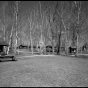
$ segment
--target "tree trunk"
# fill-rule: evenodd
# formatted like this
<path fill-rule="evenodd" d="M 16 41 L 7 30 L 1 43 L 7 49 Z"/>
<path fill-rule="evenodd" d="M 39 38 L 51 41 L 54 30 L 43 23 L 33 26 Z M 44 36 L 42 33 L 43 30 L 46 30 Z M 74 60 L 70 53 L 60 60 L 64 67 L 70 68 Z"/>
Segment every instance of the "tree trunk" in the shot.
<path fill-rule="evenodd" d="M 53 34 L 52 32 L 52 41 L 51 39 L 52 47 L 52 52 L 54 55 L 55 48 L 54 50 L 55 44 L 55 39 L 54 41 L 53 37 L 54 39 Z"/>
<path fill-rule="evenodd" d="M 31 37 L 31 49 L 33 55 L 33 42 Z"/>
<path fill-rule="evenodd" d="M 15 53 L 16 55 L 16 51 L 18 42 L 18 5 L 19 5 L 18 1 L 15 2 L 16 6 L 16 11 L 15 15 L 16 23 L 16 32 L 15 30 L 16 34 L 16 42 L 15 49 Z"/>
<path fill-rule="evenodd" d="M 77 36 L 77 40 L 76 51 L 76 57 L 78 54 L 78 34 Z"/>
<path fill-rule="evenodd" d="M 61 40 L 60 42 L 61 38 L 61 33 L 59 33 L 58 39 L 58 43 L 57 48 L 58 46 L 57 54 L 60 54 L 60 46 Z"/>
<path fill-rule="evenodd" d="M 52 47 L 53 51 L 52 49 L 54 55 L 54 43 L 52 41 Z"/>
<path fill-rule="evenodd" d="M 9 45 L 9 46 L 7 50 L 7 55 L 9 53 L 9 49 L 11 46 L 11 41 L 12 37 L 13 27 L 12 28 L 10 36 Z"/>
<path fill-rule="evenodd" d="M 58 47 L 57 51 L 57 54 L 60 54 L 60 50 L 61 42 L 61 23 L 60 26 L 60 31 L 57 36 L 58 38 L 58 44 L 57 49 Z"/>
<path fill-rule="evenodd" d="M 4 37 L 4 42 L 5 40 L 5 24 L 3 27 Z"/>
<path fill-rule="evenodd" d="M 33 45 L 31 33 L 31 29 L 30 31 L 30 35 L 31 47 L 31 51 L 33 55 Z"/>
<path fill-rule="evenodd" d="M 66 56 L 68 53 L 67 42 L 67 31 L 65 31 L 65 52 Z"/>

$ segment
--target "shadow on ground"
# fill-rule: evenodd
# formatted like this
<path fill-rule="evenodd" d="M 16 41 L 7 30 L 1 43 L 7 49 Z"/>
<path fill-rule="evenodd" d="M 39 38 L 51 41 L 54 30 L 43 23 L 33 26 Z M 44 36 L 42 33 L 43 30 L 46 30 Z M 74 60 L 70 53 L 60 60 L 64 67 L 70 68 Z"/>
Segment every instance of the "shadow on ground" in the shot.
<path fill-rule="evenodd" d="M 76 57 L 80 58 L 87 59 L 88 59 L 88 56 L 84 55 L 80 55 Z"/>
<path fill-rule="evenodd" d="M 8 59 L 4 60 L 1 60 L 0 63 L 3 62 L 15 62 L 11 60 L 6 60 Z M 17 61 L 16 59 L 15 61 Z"/>

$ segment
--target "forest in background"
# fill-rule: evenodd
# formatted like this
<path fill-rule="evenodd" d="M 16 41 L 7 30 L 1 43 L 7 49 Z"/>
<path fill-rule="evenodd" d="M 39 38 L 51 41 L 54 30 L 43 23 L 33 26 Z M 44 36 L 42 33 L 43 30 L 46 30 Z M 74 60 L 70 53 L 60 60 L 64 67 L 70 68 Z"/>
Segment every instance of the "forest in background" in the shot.
<path fill-rule="evenodd" d="M 36 1 L 36 4 L 30 6 L 31 4 L 24 10 L 22 12 L 23 4 L 25 2 L 19 1 L 0 1 L 0 40 L 4 40 L 8 42 L 10 46 L 9 45 L 8 52 L 10 47 L 15 51 L 18 46 L 20 45 L 24 45 L 33 47 L 33 45 L 40 46 L 44 46 L 51 45 L 54 49 L 54 46 L 57 46 L 58 50 L 58 54 L 60 53 L 60 49 L 61 47 L 65 47 L 65 52 L 68 52 L 68 47 L 72 46 L 76 46 L 78 51 L 83 45 L 88 43 L 88 10 L 87 12 L 88 2 L 86 1 Z M 31 50 L 33 51 L 32 47 Z M 28 1 L 28 2 L 32 3 L 29 1 Z"/>

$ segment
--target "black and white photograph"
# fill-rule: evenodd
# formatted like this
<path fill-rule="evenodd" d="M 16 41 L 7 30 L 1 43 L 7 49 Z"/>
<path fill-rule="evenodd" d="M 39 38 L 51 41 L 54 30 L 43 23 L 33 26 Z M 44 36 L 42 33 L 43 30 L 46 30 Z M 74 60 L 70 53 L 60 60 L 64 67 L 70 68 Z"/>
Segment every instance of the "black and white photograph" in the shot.
<path fill-rule="evenodd" d="M 88 1 L 0 1 L 0 87 L 88 87 L 88 34 Z"/>

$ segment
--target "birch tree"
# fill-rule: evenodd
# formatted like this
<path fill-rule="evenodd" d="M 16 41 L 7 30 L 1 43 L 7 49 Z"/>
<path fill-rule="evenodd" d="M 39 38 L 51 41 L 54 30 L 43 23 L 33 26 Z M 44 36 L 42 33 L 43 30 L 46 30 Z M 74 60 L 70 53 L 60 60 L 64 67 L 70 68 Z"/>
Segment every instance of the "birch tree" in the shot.
<path fill-rule="evenodd" d="M 1 7 L 2 11 L 1 9 L 2 13 L 1 11 L 2 15 L 1 18 L 2 16 L 2 24 L 3 36 L 4 39 L 3 40 L 7 42 L 8 42 L 9 35 L 7 34 L 8 32 L 7 28 L 9 27 L 12 21 L 11 22 L 11 17 L 9 16 L 7 10 L 8 12 L 8 7 L 9 3 L 7 2 L 4 3 L 3 2 Z M 8 53 L 8 49 L 6 47 L 4 48 L 6 53 Z"/>
<path fill-rule="evenodd" d="M 64 19 L 64 7 L 63 9 L 64 5 L 65 2 L 61 1 L 60 4 L 61 2 L 61 9 L 60 7 L 61 11 L 59 12 L 58 10 L 58 13 L 60 17 L 62 24 L 65 30 L 65 52 L 67 55 L 67 29 Z"/>
<path fill-rule="evenodd" d="M 14 51 L 16 55 L 16 51 L 18 42 L 18 11 L 19 1 L 15 1 L 14 11 L 14 15 L 15 15 L 13 19 L 15 19 L 14 23 L 15 27 L 15 37 L 16 35 L 15 39 L 15 42 Z"/>
<path fill-rule="evenodd" d="M 41 2 L 39 2 L 40 7 L 39 11 L 40 9 L 40 20 L 41 18 L 40 25 L 41 36 L 40 41 L 40 49 L 41 55 L 43 53 L 44 49 L 44 44 L 45 46 L 44 39 L 44 35 L 43 37 L 44 33 L 43 34 L 44 26 L 45 21 L 44 23 L 45 19 L 44 21 L 45 17 L 45 12 L 47 11 L 44 11 L 42 12 Z"/>
<path fill-rule="evenodd" d="M 83 40 L 80 39 L 84 36 L 83 33 L 84 35 L 84 30 L 85 32 L 88 24 L 87 21 L 87 17 L 85 13 L 84 14 L 84 10 L 82 10 L 83 8 L 82 9 L 83 3 L 80 1 L 76 1 L 72 2 L 73 7 L 72 5 L 71 10 L 72 18 L 71 16 L 72 23 L 70 24 L 74 26 L 72 27 L 71 31 L 73 31 L 72 36 L 73 34 L 72 42 L 73 40 L 72 45 L 76 46 L 77 51 L 76 54 L 77 56 L 78 52 L 79 47 L 80 49 L 80 44 L 81 42 L 80 43 L 78 42 Z M 85 9 L 85 8 L 84 7 L 84 9 Z M 74 18 L 73 19 L 73 17 L 74 17 Z M 85 35 L 86 35 L 86 34 L 85 33 Z"/>
<path fill-rule="evenodd" d="M 14 29 L 14 21 L 16 20 L 12 19 L 12 25 L 10 35 L 9 42 L 9 46 L 7 50 L 7 55 L 9 52 L 11 47 L 11 51 L 12 49 L 12 40 Z M 13 19 L 15 15 L 15 14 L 14 12 Z"/>
<path fill-rule="evenodd" d="M 64 15 L 65 13 L 65 9 L 63 8 L 66 3 L 67 2 L 60 1 L 56 1 L 56 3 L 55 5 L 53 1 L 52 4 L 53 2 L 54 11 L 53 11 L 51 16 L 50 14 L 48 18 L 50 19 L 48 20 L 50 24 L 50 27 L 52 33 L 52 37 L 55 37 L 54 36 L 54 32 L 52 31 L 57 31 L 56 32 L 57 38 L 58 42 L 57 40 L 57 45 L 58 49 L 57 54 L 60 54 L 60 45 L 61 41 L 62 29 L 62 25 L 64 27 L 65 31 L 65 50 L 67 53 L 67 24 L 66 24 Z M 55 27 L 53 30 L 51 27 L 54 26 L 56 27 L 56 30 L 55 29 Z M 54 51 L 54 46 L 53 48 L 53 53 Z M 58 22 L 55 21 L 58 19 Z M 57 19 L 56 17 L 57 15 Z M 57 27 L 59 26 L 59 28 Z M 64 3 L 65 3 L 65 4 L 64 5 Z M 49 6 L 49 5 L 48 4 L 48 6 Z M 52 7 L 51 6 L 51 8 L 52 8 Z M 50 10 L 50 9 L 49 8 L 49 10 Z M 69 18 L 69 15 L 68 16 Z M 59 25 L 58 24 L 59 22 Z M 52 38 L 52 39 L 53 39 L 54 38 Z"/>
<path fill-rule="evenodd" d="M 76 48 L 77 50 L 76 55 L 78 55 L 78 42 L 79 36 L 79 32 L 80 28 L 79 30 L 80 23 L 80 19 L 81 7 L 81 1 L 74 1 L 75 5 L 77 9 L 77 17 L 76 30 L 76 35 L 77 39 Z"/>
<path fill-rule="evenodd" d="M 6 7 L 8 4 L 8 2 L 5 2 L 2 7 L 3 18 L 2 16 L 3 20 L 3 30 L 4 38 L 3 36 L 5 42 L 5 38 L 6 34 L 5 35 L 6 31 L 6 21 L 5 23 L 6 19 L 6 15 L 5 10 L 6 12 Z"/>
<path fill-rule="evenodd" d="M 29 23 L 30 27 L 30 37 L 31 49 L 33 55 L 33 45 L 32 32 L 34 24 L 33 19 L 33 13 L 32 15 L 33 11 L 34 10 L 30 11 L 30 14 L 28 18 Z"/>
<path fill-rule="evenodd" d="M 21 23 L 21 19 L 23 16 L 23 14 L 19 15 L 18 16 L 19 12 L 19 3 L 21 5 L 19 1 L 14 1 L 16 2 L 11 3 L 11 8 L 10 6 L 11 10 L 10 8 L 12 19 L 11 23 L 12 21 L 11 28 L 11 29 L 9 33 L 10 34 L 9 41 L 8 53 L 11 47 L 11 50 L 15 52 L 16 54 L 17 49 L 16 51 L 18 44 L 19 39 L 18 41 L 19 37 L 19 36 L 21 29 L 20 31 L 21 27 L 22 29 L 23 21 Z M 17 53 L 19 53 L 18 51 Z M 22 17 L 21 18 L 21 16 L 22 16 Z"/>
<path fill-rule="evenodd" d="M 54 26 L 55 16 L 56 16 L 57 4 L 55 5 L 55 3 L 54 2 L 47 2 L 45 3 L 45 6 L 47 10 L 47 16 L 48 17 L 47 20 L 49 24 L 48 24 L 48 29 L 49 31 L 48 32 L 50 32 L 51 31 L 52 34 L 52 40 L 48 38 L 49 40 L 51 40 L 52 46 L 53 46 L 53 53 L 54 53 L 54 42 L 56 42 L 54 41 L 54 30 L 52 28 Z M 54 12 L 51 12 L 51 9 L 52 7 L 51 6 L 53 6 L 54 7 L 54 5 L 55 5 L 55 9 L 54 9 L 55 11 Z M 47 5 L 46 4 L 47 4 Z M 53 4 L 54 4 L 54 5 Z"/>
<path fill-rule="evenodd" d="M 7 1 L 3 2 L 2 0 L 1 5 L 2 3 L 0 10 L 0 14 L 1 18 L 0 18 L 2 23 L 2 27 L 3 35 L 3 39 L 5 42 L 6 38 L 6 30 L 10 22 L 9 23 L 10 19 L 9 21 L 10 16 L 9 18 L 7 11 L 8 11 L 8 2 Z"/>
<path fill-rule="evenodd" d="M 56 32 L 58 42 L 57 43 L 58 49 L 57 54 L 60 54 L 60 46 L 61 40 L 60 42 L 62 33 L 64 33 L 65 37 L 65 52 L 67 55 L 68 49 L 68 39 L 67 39 L 69 28 L 70 30 L 70 26 L 72 22 L 71 15 L 73 14 L 71 13 L 69 8 L 70 8 L 68 1 L 65 2 L 61 1 L 56 1 L 56 3 L 55 5 L 53 1 L 52 4 L 53 2 L 54 12 L 52 12 L 52 15 L 49 15 L 48 20 L 49 24 L 50 22 L 50 27 L 48 28 L 50 28 L 52 33 L 52 38 L 54 33 L 53 31 L 57 31 Z M 55 26 L 57 30 L 53 29 L 52 31 L 52 28 L 51 27 L 54 25 Z M 62 28 L 64 28 L 64 32 L 62 32 Z M 48 4 L 48 7 L 45 8 L 48 8 L 49 6 L 51 4 Z M 47 11 L 49 12 L 52 7 Z M 58 22 L 55 21 L 58 19 Z M 58 25 L 59 27 L 58 29 L 57 24 Z M 56 17 L 57 15 L 57 19 Z M 59 23 L 59 25 L 58 24 Z"/>

